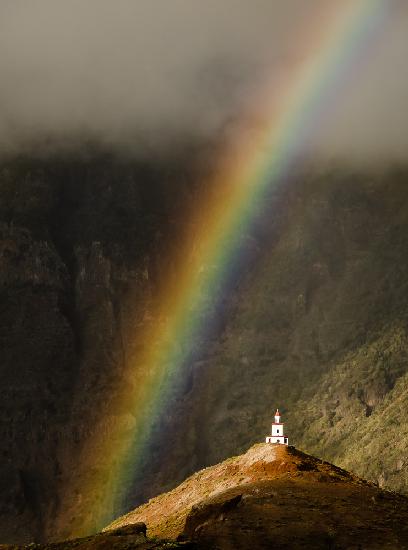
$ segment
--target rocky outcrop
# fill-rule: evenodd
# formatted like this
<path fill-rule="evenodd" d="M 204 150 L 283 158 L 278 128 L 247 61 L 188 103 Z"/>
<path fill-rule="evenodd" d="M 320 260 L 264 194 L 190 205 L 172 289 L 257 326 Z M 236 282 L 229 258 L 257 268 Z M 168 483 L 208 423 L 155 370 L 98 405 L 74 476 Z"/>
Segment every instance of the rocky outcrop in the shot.
<path fill-rule="evenodd" d="M 143 520 L 147 523 L 149 535 L 191 541 L 199 548 L 241 549 L 254 548 L 332 548 L 346 549 L 359 546 L 376 549 L 385 548 L 405 548 L 408 544 L 408 528 L 404 527 L 408 514 L 408 498 L 387 492 L 335 466 L 283 445 L 260 444 L 253 447 L 244 454 L 194 474 L 171 492 L 159 496 L 114 522 L 105 532 Z"/>

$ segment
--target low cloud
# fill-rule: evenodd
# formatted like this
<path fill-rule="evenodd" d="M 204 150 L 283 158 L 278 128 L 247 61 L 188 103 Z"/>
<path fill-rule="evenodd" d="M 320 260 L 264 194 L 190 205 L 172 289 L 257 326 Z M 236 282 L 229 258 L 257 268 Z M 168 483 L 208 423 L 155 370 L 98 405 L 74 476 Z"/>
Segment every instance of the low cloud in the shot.
<path fill-rule="evenodd" d="M 38 147 L 45 142 L 51 147 L 87 139 L 115 148 L 171 147 L 175 140 L 212 139 L 236 116 L 266 76 L 277 78 L 305 55 L 298 37 L 304 30 L 315 26 L 328 6 L 340 7 L 345 0 L 287 0 L 153 0 L 0 0 L 0 145 L 4 152 Z M 408 13 L 396 0 L 386 30 L 369 56 L 329 105 L 328 114 L 315 135 L 316 147 L 327 155 L 367 155 L 404 156 L 408 143 L 408 77 L 405 66 L 408 55 Z"/>

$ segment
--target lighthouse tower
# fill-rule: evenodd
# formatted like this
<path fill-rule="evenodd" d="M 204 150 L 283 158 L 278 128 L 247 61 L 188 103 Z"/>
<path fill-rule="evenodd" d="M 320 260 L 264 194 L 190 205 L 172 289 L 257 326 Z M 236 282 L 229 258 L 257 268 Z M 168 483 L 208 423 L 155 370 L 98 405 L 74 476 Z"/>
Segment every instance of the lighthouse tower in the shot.
<path fill-rule="evenodd" d="M 284 436 L 284 425 L 281 421 L 281 415 L 278 408 L 275 413 L 274 422 L 272 423 L 272 427 L 271 436 L 266 436 L 266 443 L 270 443 L 283 444 L 288 445 L 288 438 Z"/>

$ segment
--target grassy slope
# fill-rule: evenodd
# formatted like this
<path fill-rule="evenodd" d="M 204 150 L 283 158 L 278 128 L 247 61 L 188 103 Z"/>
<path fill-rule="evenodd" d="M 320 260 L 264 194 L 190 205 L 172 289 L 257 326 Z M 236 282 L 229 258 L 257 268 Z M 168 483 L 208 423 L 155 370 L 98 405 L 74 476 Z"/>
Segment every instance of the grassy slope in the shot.
<path fill-rule="evenodd" d="M 320 380 L 314 398 L 298 403 L 299 411 L 294 411 L 291 421 L 298 424 L 298 437 L 308 452 L 315 452 L 359 474 L 376 481 L 381 485 L 396 490 L 408 492 L 408 478 L 405 466 L 408 449 L 408 422 L 406 416 L 408 401 L 408 375 L 402 370 L 406 365 L 407 335 L 401 327 L 392 326 L 376 340 L 359 348 Z M 390 388 L 390 379 L 396 379 L 395 386 Z"/>

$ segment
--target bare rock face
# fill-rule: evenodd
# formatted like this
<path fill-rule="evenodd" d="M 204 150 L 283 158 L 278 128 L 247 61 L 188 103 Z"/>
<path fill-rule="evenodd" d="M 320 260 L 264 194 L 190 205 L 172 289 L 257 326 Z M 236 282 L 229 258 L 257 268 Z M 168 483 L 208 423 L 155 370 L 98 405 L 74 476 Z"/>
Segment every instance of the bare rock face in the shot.
<path fill-rule="evenodd" d="M 126 330 L 126 318 L 144 319 L 154 284 L 158 253 L 157 235 L 168 214 L 166 204 L 159 204 L 152 198 L 164 181 L 140 164 L 125 167 L 100 161 L 27 161 L 18 159 L 0 166 L 0 381 L 2 393 L 0 464 L 0 541 L 17 542 L 58 538 L 71 534 L 70 517 L 81 512 L 81 488 L 86 484 L 87 464 L 78 465 L 79 457 L 101 419 L 110 423 L 104 406 L 114 397 L 125 361 Z M 93 468 L 103 467 L 104 457 L 93 456 Z M 153 184 L 143 189 L 144 177 L 153 179 Z M 130 292 L 134 299 L 125 303 L 125 298 Z M 112 419 L 112 430 L 117 419 Z"/>
<path fill-rule="evenodd" d="M 28 537 L 41 536 L 44 518 L 57 504 L 57 495 L 53 486 L 57 484 L 63 467 L 58 457 L 58 448 L 68 429 L 68 398 L 72 388 L 72 375 L 75 371 L 75 349 L 71 326 L 63 311 L 68 285 L 68 274 L 55 249 L 48 242 L 33 240 L 28 231 L 2 223 L 0 227 L 0 301 L 1 305 L 0 322 L 0 384 L 2 391 L 1 408 L 0 465 L 1 501 L 1 535 L 3 540 L 23 540 Z"/>

